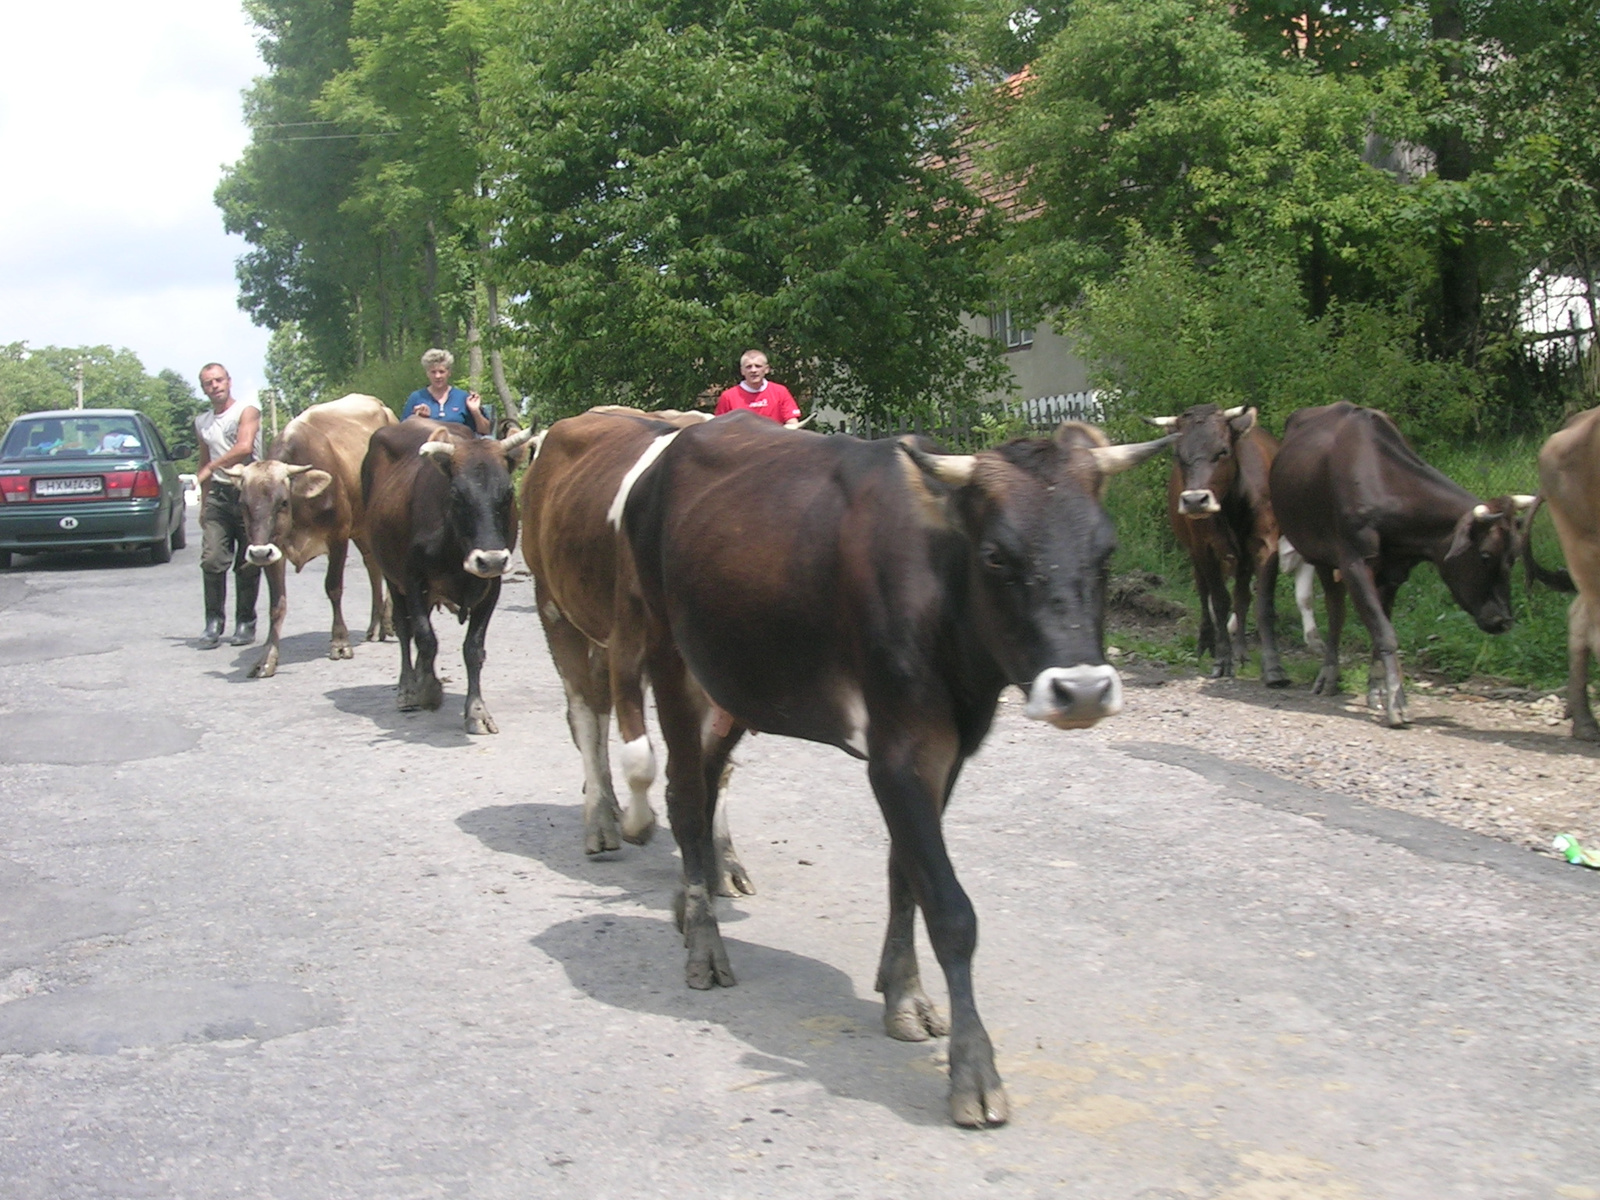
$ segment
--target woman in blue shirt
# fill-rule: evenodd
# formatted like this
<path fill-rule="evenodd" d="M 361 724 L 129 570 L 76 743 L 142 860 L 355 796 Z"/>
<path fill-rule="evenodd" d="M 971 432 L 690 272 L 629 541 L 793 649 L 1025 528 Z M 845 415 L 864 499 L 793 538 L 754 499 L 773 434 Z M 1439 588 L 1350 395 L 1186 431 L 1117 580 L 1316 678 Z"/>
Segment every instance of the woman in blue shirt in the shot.
<path fill-rule="evenodd" d="M 447 423 L 460 423 L 476 434 L 490 433 L 490 422 L 483 412 L 479 394 L 450 386 L 450 376 L 455 358 L 449 351 L 435 348 L 424 352 L 421 362 L 429 381 L 429 386 L 411 393 L 406 402 L 406 417 L 420 416 Z"/>

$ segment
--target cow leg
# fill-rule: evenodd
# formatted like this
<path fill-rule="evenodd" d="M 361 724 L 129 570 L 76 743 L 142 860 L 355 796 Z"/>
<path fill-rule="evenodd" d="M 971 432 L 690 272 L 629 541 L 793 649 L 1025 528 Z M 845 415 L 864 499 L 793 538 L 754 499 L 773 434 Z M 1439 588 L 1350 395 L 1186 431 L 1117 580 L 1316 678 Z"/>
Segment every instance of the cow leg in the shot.
<path fill-rule="evenodd" d="M 608 643 L 609 687 L 622 745 L 620 759 L 630 794 L 629 805 L 622 818 L 622 837 L 632 844 L 645 845 L 653 838 L 657 821 L 647 796 L 657 774 L 656 757 L 649 739 L 645 719 L 643 672 L 645 614 L 633 585 L 630 555 L 621 556 L 611 635 Z"/>
<path fill-rule="evenodd" d="M 1312 687 L 1313 694 L 1336 694 L 1339 689 L 1340 677 L 1339 646 L 1345 614 L 1345 592 L 1343 583 L 1339 581 L 1333 568 L 1317 566 L 1316 570 L 1322 583 L 1327 611 L 1329 631 L 1324 648 L 1324 662 Z"/>
<path fill-rule="evenodd" d="M 1405 724 L 1405 701 L 1398 661 L 1397 637 L 1385 611 L 1386 605 L 1392 607 L 1394 590 L 1399 584 L 1385 581 L 1381 586 L 1364 560 L 1356 559 L 1345 562 L 1341 569 L 1352 600 L 1368 631 L 1373 645 L 1373 664 L 1382 677 L 1382 692 L 1375 697 L 1369 677 L 1369 706 L 1376 707 L 1375 698 L 1382 701 L 1386 724 L 1398 728 Z"/>
<path fill-rule="evenodd" d="M 1196 591 L 1200 601 L 1200 616 L 1197 640 L 1197 656 L 1215 652 L 1217 629 L 1212 614 L 1206 577 L 1199 559 L 1195 557 L 1192 561 L 1192 569 Z"/>
<path fill-rule="evenodd" d="M 501 578 L 490 579 L 484 598 L 471 609 L 463 650 L 468 682 L 464 719 L 466 732 L 470 734 L 498 734 L 498 728 L 481 696 L 480 682 L 482 666 L 486 657 L 486 635 L 488 626 L 496 606 L 501 588 Z"/>
<path fill-rule="evenodd" d="M 413 656 L 412 652 L 413 642 L 412 617 L 408 599 L 403 594 L 394 611 L 397 638 L 401 654 L 401 669 L 397 690 L 397 707 L 404 711 L 417 707 L 412 698 L 415 692 Z M 391 597 L 395 594 L 391 583 L 390 590 Z"/>
<path fill-rule="evenodd" d="M 732 774 L 731 753 L 745 732 L 744 727 L 735 723 L 726 729 L 719 729 L 716 718 L 718 712 L 707 699 L 707 713 L 702 719 L 702 751 L 705 764 L 707 791 L 712 808 L 712 837 L 718 896 L 754 895 L 755 887 L 732 842 L 727 817 L 726 789 Z"/>
<path fill-rule="evenodd" d="M 1255 581 L 1256 593 L 1256 616 L 1258 632 L 1261 643 L 1261 675 L 1263 683 L 1269 687 L 1286 687 L 1290 681 L 1282 666 L 1276 640 L 1276 590 L 1279 573 L 1278 557 L 1275 551 L 1267 549 L 1258 555 Z"/>
<path fill-rule="evenodd" d="M 992 1044 L 976 1009 L 970 964 L 977 945 L 977 919 L 970 900 L 957 879 L 942 838 L 941 817 L 946 781 L 953 778 L 957 756 L 954 731 L 940 731 L 942 736 L 886 735 L 876 720 L 867 773 L 891 834 L 891 856 L 922 912 L 935 953 L 945 973 L 950 999 L 950 1112 L 955 1124 L 968 1127 L 997 1126 L 1009 1120 L 1009 1103 L 994 1061 Z M 903 988 L 897 995 L 886 992 L 886 1006 L 897 1012 L 916 1007 L 915 994 L 904 986 L 915 978 L 914 956 L 905 946 L 909 929 L 891 876 L 891 920 L 879 973 L 890 986 Z"/>
<path fill-rule="evenodd" d="M 426 580 L 419 576 L 408 579 L 407 594 L 402 598 L 403 614 L 397 613 L 402 645 L 402 679 L 398 699 L 400 710 L 437 710 L 442 703 L 443 693 L 442 685 L 435 672 L 438 643 L 431 621 L 431 614 L 427 599 Z M 415 645 L 415 663 L 407 651 L 408 644 Z"/>
<path fill-rule="evenodd" d="M 585 853 L 590 855 L 620 849 L 619 824 L 621 816 L 614 791 L 607 748 L 611 703 L 607 655 L 570 623 L 546 593 L 541 581 L 535 578 L 536 603 L 551 654 L 566 693 L 568 726 L 584 765 L 583 814 Z"/>
<path fill-rule="evenodd" d="M 1589 742 L 1600 741 L 1600 729 L 1592 710 L 1588 694 L 1589 658 L 1595 647 L 1596 634 L 1594 618 L 1587 600 L 1581 592 L 1569 605 L 1568 624 L 1569 673 L 1567 689 L 1567 704 L 1572 723 L 1572 738 Z"/>
<path fill-rule="evenodd" d="M 269 592 L 269 632 L 264 653 L 248 674 L 250 678 L 268 678 L 274 676 L 279 662 L 281 632 L 287 609 L 285 578 L 285 559 L 279 558 L 276 562 L 265 568 Z"/>
<path fill-rule="evenodd" d="M 647 666 L 656 694 L 658 716 L 667 750 L 666 795 L 669 822 L 683 862 L 684 886 L 674 900 L 675 918 L 687 949 L 686 983 L 699 991 L 736 983 L 718 927 L 711 884 L 715 863 L 711 832 L 711 813 L 702 748 L 700 713 L 685 666 L 675 647 L 663 638 L 652 646 Z"/>
<path fill-rule="evenodd" d="M 1201 594 L 1203 611 L 1209 609 L 1209 620 L 1215 632 L 1212 650 L 1214 662 L 1211 674 L 1212 678 L 1231 678 L 1235 673 L 1233 649 L 1234 634 L 1230 629 L 1231 608 L 1226 574 L 1222 563 L 1213 555 L 1207 555 L 1205 561 L 1205 580 Z"/>
<path fill-rule="evenodd" d="M 1303 636 L 1307 648 L 1314 653 L 1323 653 L 1324 646 L 1317 628 L 1314 605 L 1314 585 L 1315 569 L 1311 564 L 1302 562 L 1295 570 L 1294 588 L 1297 607 L 1301 617 Z"/>
<path fill-rule="evenodd" d="M 907 867 L 891 852 L 888 865 L 889 918 L 875 988 L 885 996 L 884 1025 L 888 1035 L 898 1040 L 915 1042 L 927 1040 L 931 1036 L 945 1036 L 949 1031 L 949 1023 L 923 989 L 915 951 L 914 934 L 916 903 Z"/>
<path fill-rule="evenodd" d="M 371 606 L 369 622 L 365 637 L 366 641 L 381 640 L 396 636 L 392 606 L 392 588 L 390 595 L 385 595 L 385 581 L 375 556 L 371 552 L 364 537 L 357 536 L 352 538 L 363 556 L 363 563 L 368 575 L 371 592 Z"/>
<path fill-rule="evenodd" d="M 329 658 L 335 660 L 348 659 L 353 657 L 348 631 L 342 611 L 343 582 L 349 544 L 347 539 L 331 539 L 328 546 L 328 558 L 325 582 L 325 592 L 332 611 L 332 622 Z"/>

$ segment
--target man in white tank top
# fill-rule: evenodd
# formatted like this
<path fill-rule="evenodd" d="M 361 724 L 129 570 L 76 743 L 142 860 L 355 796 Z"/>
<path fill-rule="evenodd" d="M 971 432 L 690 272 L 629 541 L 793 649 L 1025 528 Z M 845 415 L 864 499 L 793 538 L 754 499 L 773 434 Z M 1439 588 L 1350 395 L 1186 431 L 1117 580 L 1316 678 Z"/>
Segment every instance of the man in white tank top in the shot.
<path fill-rule="evenodd" d="M 209 649 L 219 645 L 225 628 L 227 572 L 231 565 L 236 577 L 236 628 L 230 644 L 247 645 L 255 640 L 256 607 L 262 570 L 245 562 L 246 538 L 238 488 L 212 476 L 218 468 L 238 468 L 261 457 L 259 403 L 234 399 L 231 394 L 231 379 L 221 363 L 209 363 L 200 371 L 200 384 L 212 407 L 195 417 L 199 464 L 196 476 L 201 493 L 202 568 L 206 624 L 199 646 Z"/>

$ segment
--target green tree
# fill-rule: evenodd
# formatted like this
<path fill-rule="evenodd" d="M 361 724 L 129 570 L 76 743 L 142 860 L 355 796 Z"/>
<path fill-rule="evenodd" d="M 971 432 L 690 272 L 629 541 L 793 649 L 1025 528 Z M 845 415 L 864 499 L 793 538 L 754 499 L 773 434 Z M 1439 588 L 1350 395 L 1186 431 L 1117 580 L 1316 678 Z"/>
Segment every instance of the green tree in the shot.
<path fill-rule="evenodd" d="M 734 7 L 688 0 L 664 7 L 612 0 L 579 8 L 546 0 L 508 13 L 485 75 L 498 270 L 517 299 L 511 314 L 528 359 L 530 389 L 560 413 L 605 400 L 686 405 L 705 389 L 733 378 L 738 353 L 753 345 L 766 349 L 782 379 L 814 398 L 859 411 L 909 410 L 977 393 L 999 376 L 989 347 L 960 329 L 959 313 L 980 308 L 987 288 L 980 267 L 989 225 L 950 163 L 957 74 L 950 44 L 956 12 L 949 3 L 772 0 Z"/>
<path fill-rule="evenodd" d="M 311 342 L 305 337 L 297 322 L 288 322 L 275 329 L 269 339 L 265 359 L 265 374 L 268 385 L 292 414 L 298 414 L 311 405 L 333 397 L 330 391 L 332 383 L 315 354 Z"/>
<path fill-rule="evenodd" d="M 200 405 L 193 386 L 175 372 L 166 369 L 153 376 L 147 374 L 137 355 L 130 350 L 101 346 L 31 348 L 23 341 L 0 347 L 0 415 L 8 422 L 23 412 L 75 407 L 78 370 L 82 369 L 84 407 L 97 408 L 134 408 L 146 412 L 172 447 L 193 443 L 192 420 Z"/>

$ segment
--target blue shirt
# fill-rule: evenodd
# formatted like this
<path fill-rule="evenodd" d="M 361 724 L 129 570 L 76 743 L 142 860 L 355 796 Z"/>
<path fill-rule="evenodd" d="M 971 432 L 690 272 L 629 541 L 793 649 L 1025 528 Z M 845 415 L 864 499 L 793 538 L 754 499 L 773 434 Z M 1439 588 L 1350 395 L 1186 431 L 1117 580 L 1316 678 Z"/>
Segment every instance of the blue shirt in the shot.
<path fill-rule="evenodd" d="M 477 429 L 474 419 L 466 404 L 468 393 L 463 389 L 452 387 L 443 402 L 436 402 L 426 387 L 413 392 L 406 401 L 405 414 L 407 418 L 413 415 L 413 411 L 420 403 L 427 406 L 427 416 L 437 421 L 459 423 L 476 434 Z"/>

